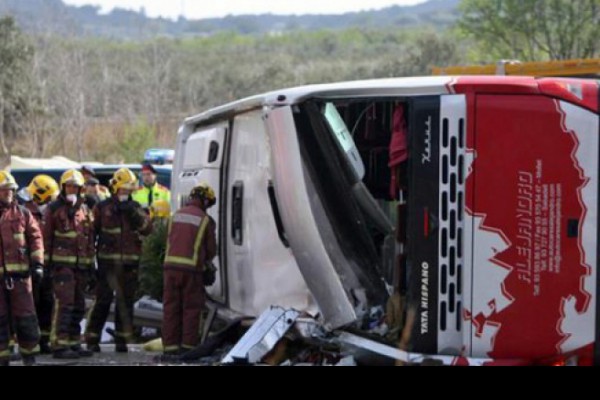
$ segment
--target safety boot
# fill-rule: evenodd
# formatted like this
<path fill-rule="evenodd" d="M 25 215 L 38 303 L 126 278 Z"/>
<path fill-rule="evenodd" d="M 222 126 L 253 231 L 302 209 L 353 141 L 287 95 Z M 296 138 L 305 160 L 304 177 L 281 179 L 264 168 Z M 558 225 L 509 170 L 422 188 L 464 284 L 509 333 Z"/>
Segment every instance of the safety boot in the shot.
<path fill-rule="evenodd" d="M 128 351 L 128 347 L 126 343 L 116 343 L 115 346 L 115 351 L 119 353 L 127 353 Z"/>
<path fill-rule="evenodd" d="M 71 350 L 78 353 L 80 357 L 89 357 L 93 356 L 93 351 L 92 351 L 89 349 L 85 349 L 79 344 L 71 346 Z"/>
<path fill-rule="evenodd" d="M 48 342 L 40 342 L 40 354 L 51 354 L 52 352 L 52 350 Z"/>
<path fill-rule="evenodd" d="M 96 344 L 92 344 L 88 343 L 86 347 L 87 347 L 87 351 L 88 350 L 95 353 L 99 353 L 101 352 L 101 348 L 99 344 L 95 343 Z"/>
<path fill-rule="evenodd" d="M 80 357 L 79 353 L 74 351 L 70 348 L 61 348 L 53 351 L 53 358 L 60 359 L 79 359 Z"/>

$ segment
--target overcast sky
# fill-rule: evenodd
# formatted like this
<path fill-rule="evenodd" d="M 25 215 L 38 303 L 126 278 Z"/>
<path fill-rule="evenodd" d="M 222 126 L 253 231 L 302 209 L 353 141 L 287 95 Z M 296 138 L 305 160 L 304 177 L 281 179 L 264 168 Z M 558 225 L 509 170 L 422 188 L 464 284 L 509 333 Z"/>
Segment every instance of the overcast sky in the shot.
<path fill-rule="evenodd" d="M 231 14 L 256 14 L 261 13 L 288 14 L 322 14 L 339 13 L 380 8 L 392 5 L 410 5 L 424 2 L 424 0 L 297 0 L 155 0 L 63 0 L 66 4 L 77 5 L 91 4 L 101 6 L 103 12 L 107 12 L 116 7 L 131 9 L 139 11 L 141 7 L 145 8 L 147 15 L 152 17 L 161 16 L 175 18 L 183 13 L 189 19 L 197 19 L 211 17 L 219 17 Z"/>

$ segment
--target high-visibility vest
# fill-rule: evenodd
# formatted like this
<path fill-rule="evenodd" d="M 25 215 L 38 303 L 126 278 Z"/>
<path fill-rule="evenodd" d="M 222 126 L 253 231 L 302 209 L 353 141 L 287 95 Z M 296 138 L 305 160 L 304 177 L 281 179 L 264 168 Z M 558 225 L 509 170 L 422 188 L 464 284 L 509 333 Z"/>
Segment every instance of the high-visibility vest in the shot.
<path fill-rule="evenodd" d="M 132 195 L 133 200 L 137 201 L 143 208 L 149 208 L 151 204 L 155 201 L 160 200 L 164 200 L 170 203 L 171 195 L 169 189 L 155 182 L 155 185 L 150 188 L 144 186 L 135 191 Z"/>

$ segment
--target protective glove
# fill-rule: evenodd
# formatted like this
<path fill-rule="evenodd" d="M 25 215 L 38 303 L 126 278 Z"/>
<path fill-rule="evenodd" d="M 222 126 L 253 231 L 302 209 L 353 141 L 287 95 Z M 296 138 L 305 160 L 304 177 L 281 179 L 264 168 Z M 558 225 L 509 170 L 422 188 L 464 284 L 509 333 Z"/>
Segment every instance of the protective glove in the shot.
<path fill-rule="evenodd" d="M 44 275 L 44 268 L 43 264 L 39 263 L 34 263 L 31 267 L 31 271 L 32 281 L 36 284 L 40 284 L 43 279 Z"/>
<path fill-rule="evenodd" d="M 140 229 L 144 225 L 145 219 L 145 217 L 142 210 L 141 212 L 137 212 L 131 215 L 130 220 L 131 225 L 133 229 Z"/>
<path fill-rule="evenodd" d="M 127 215 L 133 229 L 137 229 L 141 228 L 144 224 L 147 215 L 143 208 L 135 201 L 130 201 L 132 205 L 128 207 Z"/>
<path fill-rule="evenodd" d="M 140 204 L 138 202 L 131 200 L 127 201 L 119 202 L 117 206 L 120 212 L 126 215 L 131 215 L 137 208 L 141 208 Z"/>
<path fill-rule="evenodd" d="M 213 285 L 216 279 L 217 268 L 216 267 L 213 263 L 212 261 L 209 261 L 204 264 L 203 272 L 202 277 L 203 275 L 203 282 L 204 286 L 209 286 Z"/>
<path fill-rule="evenodd" d="M 135 201 L 129 200 L 130 201 L 119 202 L 117 205 L 117 210 L 128 219 L 134 230 L 140 227 L 143 223 L 143 218 L 140 218 L 140 216 L 143 211 L 139 203 Z"/>
<path fill-rule="evenodd" d="M 100 196 L 96 195 L 88 194 L 89 195 L 85 195 L 85 203 L 91 211 L 99 202 L 100 204 L 101 200 Z"/>

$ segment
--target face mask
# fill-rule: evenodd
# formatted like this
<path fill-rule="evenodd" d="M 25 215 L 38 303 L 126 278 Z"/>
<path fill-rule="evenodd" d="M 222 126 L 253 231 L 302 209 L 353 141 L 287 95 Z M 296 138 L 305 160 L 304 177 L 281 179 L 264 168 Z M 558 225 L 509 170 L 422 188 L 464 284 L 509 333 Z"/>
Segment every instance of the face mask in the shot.
<path fill-rule="evenodd" d="M 77 202 L 77 198 L 78 196 L 74 194 L 70 194 L 66 196 L 66 198 L 67 202 L 72 203 L 70 204 L 75 205 Z"/>
<path fill-rule="evenodd" d="M 47 209 L 48 205 L 49 204 L 46 204 L 38 206 L 38 209 L 40 213 L 44 214 L 46 209 Z"/>
<path fill-rule="evenodd" d="M 120 195 L 119 194 L 118 199 L 120 202 L 124 202 L 128 201 L 129 197 L 129 195 Z"/>

